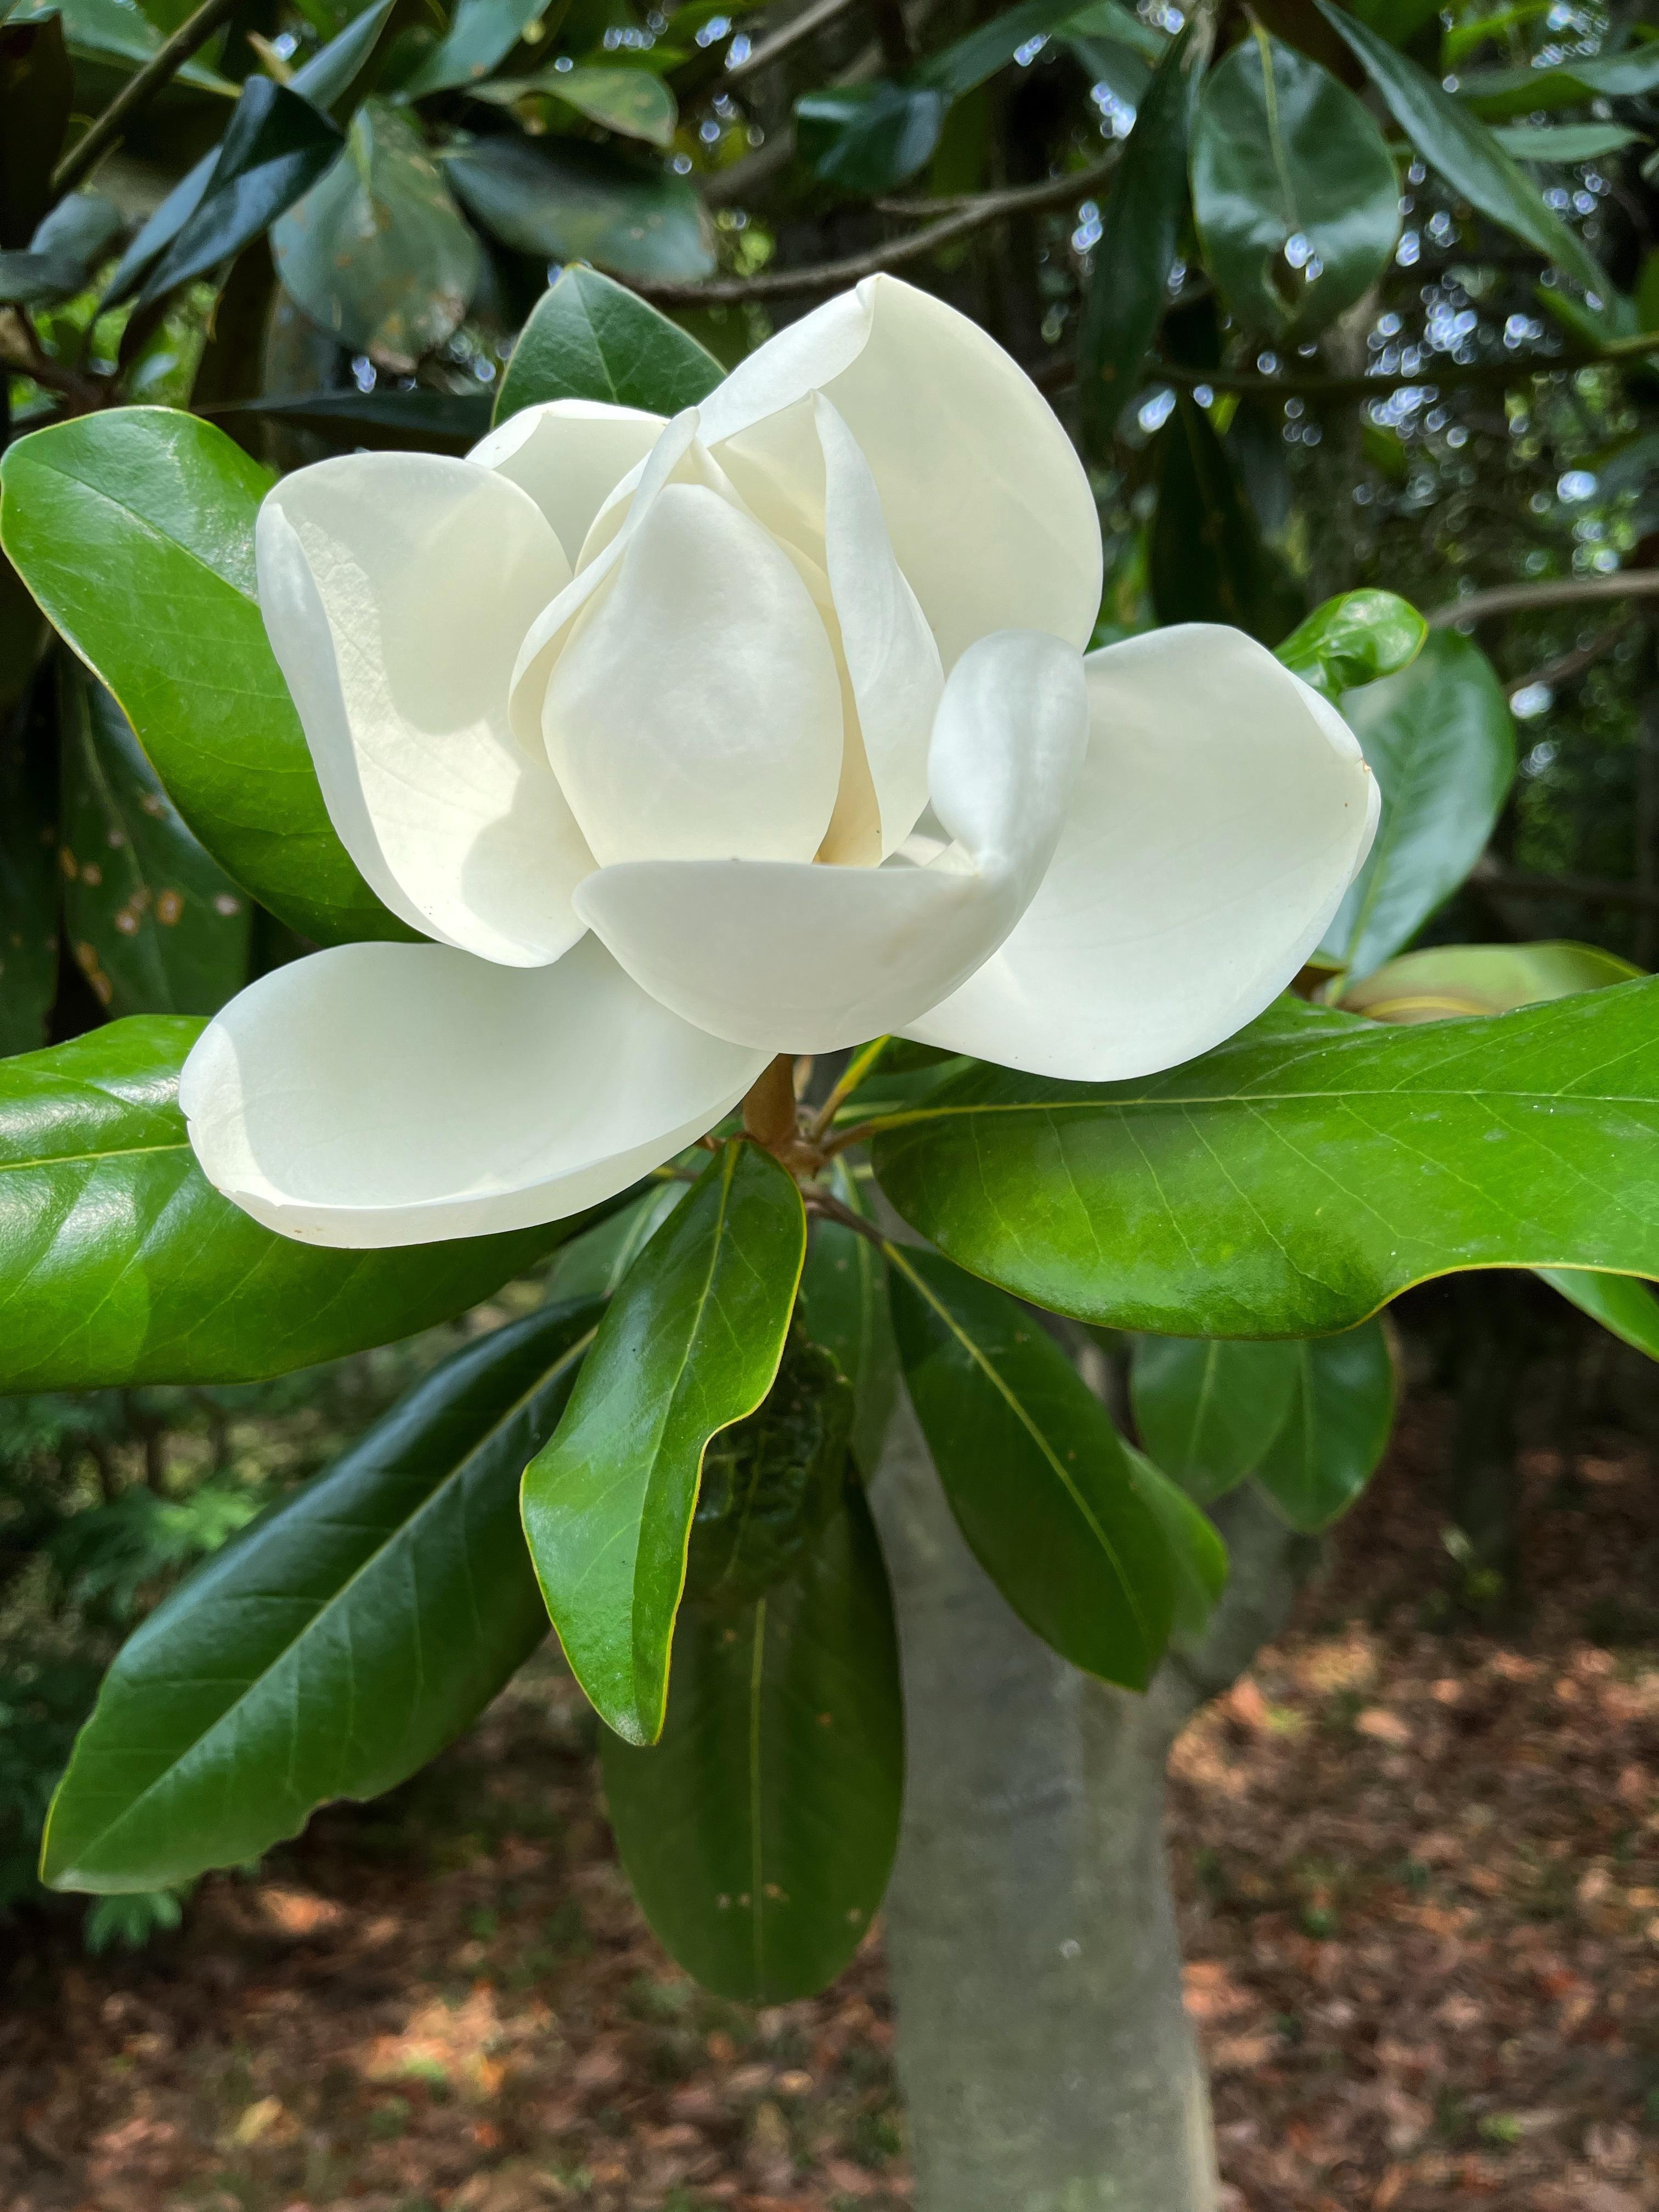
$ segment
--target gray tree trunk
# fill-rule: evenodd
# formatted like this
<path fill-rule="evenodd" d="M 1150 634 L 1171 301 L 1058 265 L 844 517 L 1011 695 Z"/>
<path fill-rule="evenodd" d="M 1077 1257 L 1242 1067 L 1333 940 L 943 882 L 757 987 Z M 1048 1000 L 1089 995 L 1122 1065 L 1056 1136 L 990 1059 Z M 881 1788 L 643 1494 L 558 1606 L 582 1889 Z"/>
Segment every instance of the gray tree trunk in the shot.
<path fill-rule="evenodd" d="M 1282 1620 L 1312 1547 L 1285 1533 L 1249 1495 L 1227 1502 L 1234 1578 L 1200 1650 L 1166 1662 L 1145 1698 L 1115 1690 L 1072 1669 L 1022 1626 L 974 1560 L 951 1517 L 908 1406 L 900 1406 L 872 1498 L 895 1586 L 907 1711 L 908 1771 L 904 1829 L 887 1911 L 888 1946 L 898 2021 L 897 2059 L 918 2179 L 918 2212 L 1214 2212 L 1217 2182 L 1206 2081 L 1182 2001 L 1180 1960 L 1162 1832 L 1164 1765 L 1175 1734 L 1199 1702 L 1231 1681 Z"/>

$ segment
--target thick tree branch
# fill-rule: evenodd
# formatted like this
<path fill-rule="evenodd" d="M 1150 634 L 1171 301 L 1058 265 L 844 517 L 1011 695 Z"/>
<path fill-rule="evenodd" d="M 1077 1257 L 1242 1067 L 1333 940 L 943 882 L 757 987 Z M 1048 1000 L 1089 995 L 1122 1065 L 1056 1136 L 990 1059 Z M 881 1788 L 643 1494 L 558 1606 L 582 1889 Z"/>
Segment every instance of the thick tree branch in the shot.
<path fill-rule="evenodd" d="M 71 191 L 131 124 L 232 13 L 237 0 L 204 0 L 151 58 L 142 65 L 59 162 L 52 177 L 52 189 L 55 198 Z"/>
<path fill-rule="evenodd" d="M 1554 579 L 1541 583 L 1499 586 L 1465 595 L 1431 612 L 1426 618 L 1431 627 L 1445 628 L 1510 613 L 1547 609 L 1557 606 L 1659 595 L 1659 569 L 1642 569 L 1607 575 Z"/>
<path fill-rule="evenodd" d="M 978 196 L 939 221 L 859 254 L 815 265 L 761 274 L 749 278 L 714 279 L 695 283 L 635 283 L 632 288 L 642 296 L 662 304 L 685 307 L 732 304 L 840 289 L 878 272 L 927 256 L 961 238 L 1011 216 L 1083 199 L 1099 189 L 1111 173 L 1112 164 L 1029 185 Z"/>

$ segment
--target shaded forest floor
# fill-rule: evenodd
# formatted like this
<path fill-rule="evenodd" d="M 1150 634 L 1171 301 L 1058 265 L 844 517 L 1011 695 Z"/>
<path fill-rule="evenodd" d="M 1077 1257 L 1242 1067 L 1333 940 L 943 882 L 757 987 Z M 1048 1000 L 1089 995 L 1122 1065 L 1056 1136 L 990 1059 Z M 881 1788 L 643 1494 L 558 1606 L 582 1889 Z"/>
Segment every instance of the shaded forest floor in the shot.
<path fill-rule="evenodd" d="M 1650 2212 L 1659 2197 L 1659 1494 L 1652 1453 L 1615 1434 L 1526 1456 L 1527 1576 L 1514 1623 L 1474 1627 L 1450 1613 L 1434 1473 L 1444 1449 L 1444 1409 L 1429 1400 L 1407 1413 L 1392 1456 L 1285 1636 L 1178 1746 L 1170 1819 L 1193 2008 L 1211 2061 L 1230 2212 L 1443 2212 L 1484 2202 L 1507 2212 Z M 590 1721 L 551 1665 L 528 1672 L 465 1743 L 390 1801 L 327 1814 L 254 1872 L 204 1883 L 181 1929 L 137 1957 L 82 1958 L 71 1926 L 14 1925 L 0 2012 L 0 2208 L 27 2212 L 535 2212 L 566 2205 L 604 2212 L 897 2212 L 910 2195 L 881 1958 L 873 1943 L 826 1997 L 757 2014 L 702 1997 L 666 1963 L 631 1906 L 595 1792 Z"/>

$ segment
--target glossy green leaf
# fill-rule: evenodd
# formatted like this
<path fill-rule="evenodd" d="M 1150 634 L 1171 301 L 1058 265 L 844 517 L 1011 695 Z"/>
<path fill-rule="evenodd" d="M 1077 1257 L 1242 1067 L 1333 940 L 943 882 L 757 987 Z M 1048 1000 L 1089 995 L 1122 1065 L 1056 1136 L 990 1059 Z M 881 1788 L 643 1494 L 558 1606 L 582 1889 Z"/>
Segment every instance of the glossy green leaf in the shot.
<path fill-rule="evenodd" d="M 257 605 L 252 542 L 255 514 L 271 477 L 220 431 L 178 410 L 117 409 L 49 426 L 11 446 L 0 465 L 0 540 L 40 606 L 76 653 L 116 696 L 185 823 L 236 881 L 300 933 L 320 943 L 411 936 L 364 884 L 331 825 L 298 719 L 266 637 Z"/>
<path fill-rule="evenodd" d="M 1176 1070 L 1115 1085 L 1048 1082 L 986 1066 L 962 1075 L 878 1132 L 873 1154 L 882 1188 L 903 1216 L 963 1266 L 1042 1305 L 1091 1322 L 1175 1335 L 1323 1334 L 1353 1326 L 1412 1283 L 1454 1270 L 1496 1266 L 1575 1266 L 1659 1276 L 1659 981 L 1644 980 L 1481 1021 L 1392 1029 L 1286 1001 L 1214 1052 Z"/>
<path fill-rule="evenodd" d="M 670 1651 L 704 1452 L 712 1436 L 756 1410 L 776 1375 L 804 1259 L 805 1224 L 799 1190 L 770 1155 L 735 1139 L 712 1161 L 688 1197 L 653 1237 L 614 1297 L 565 1421 L 525 1474 L 524 1523 L 544 1599 L 574 1674 L 603 1718 L 629 1742 L 653 1742 L 662 1729 Z"/>
<path fill-rule="evenodd" d="M 562 398 L 596 400 L 672 416 L 706 398 L 724 377 L 724 368 L 698 342 L 659 311 L 595 269 L 568 268 L 536 304 L 514 344 L 496 403 L 494 420 L 501 422 L 526 406 Z"/>
<path fill-rule="evenodd" d="M 0 247 L 25 247 L 51 203 L 51 174 L 60 153 L 73 102 L 74 71 L 64 45 L 62 19 L 56 14 L 0 26 Z"/>
<path fill-rule="evenodd" d="M 819 181 L 855 196 L 884 192 L 915 177 L 927 164 L 938 146 L 950 105 L 945 94 L 938 86 L 882 80 L 876 82 L 822 87 L 803 95 L 795 105 L 797 149 L 801 160 Z"/>
<path fill-rule="evenodd" d="M 679 113 L 673 92 L 661 79 L 642 67 L 593 65 L 560 70 L 550 68 L 529 77 L 495 80 L 473 88 L 473 97 L 498 106 L 515 106 L 526 98 L 554 97 L 589 120 L 619 135 L 665 149 L 672 145 Z"/>
<path fill-rule="evenodd" d="M 1392 1358 L 1382 1325 L 1374 1318 L 1352 1332 L 1292 1345 L 1293 1382 L 1285 1420 L 1254 1471 L 1258 1486 L 1283 1519 L 1299 1532 L 1316 1533 L 1328 1527 L 1352 1505 L 1380 1462 L 1392 1431 L 1396 1388 Z"/>
<path fill-rule="evenodd" d="M 1540 1268 L 1536 1271 L 1544 1281 L 1615 1336 L 1651 1358 L 1659 1359 L 1659 1303 L 1650 1285 L 1632 1276 L 1562 1268 Z"/>
<path fill-rule="evenodd" d="M 539 142 L 501 137 L 457 143 L 446 150 L 445 168 L 457 195 L 471 215 L 506 246 L 542 259 L 588 260 L 627 280 L 695 281 L 710 274 L 714 267 L 712 226 L 701 198 L 684 178 L 625 156 L 613 149 L 568 140 Z"/>
<path fill-rule="evenodd" d="M 704 1986 L 733 2001 L 769 2005 L 810 1995 L 836 1978 L 860 1944 L 884 1897 L 897 1839 L 902 1790 L 903 1729 L 896 1643 L 885 1571 L 865 1498 L 854 1486 L 793 1577 L 742 1613 L 687 1601 L 675 1632 L 672 1690 L 661 1742 L 644 1749 L 604 1731 L 600 1747 L 606 1802 L 619 1852 L 641 1905 L 665 1948 Z"/>
<path fill-rule="evenodd" d="M 1537 187 L 1466 106 L 1443 90 L 1437 80 L 1331 0 L 1316 0 L 1322 14 L 1352 48 L 1401 127 L 1427 163 L 1480 212 L 1554 264 L 1603 302 L 1613 296 L 1612 282 L 1575 232 L 1544 201 Z"/>
<path fill-rule="evenodd" d="M 911 74 L 915 82 L 937 86 L 952 103 L 981 86 L 1012 61 L 1018 52 L 1034 40 L 1048 37 L 1079 16 L 1097 11 L 1078 9 L 1077 0 L 1020 0 L 1020 3 L 993 14 L 973 29 L 919 62 Z"/>
<path fill-rule="evenodd" d="M 408 118 L 384 101 L 370 100 L 353 118 L 345 151 L 309 192 L 271 225 L 270 246 L 283 287 L 312 320 L 338 342 L 394 371 L 407 372 L 456 331 L 471 302 L 483 266 L 479 244 L 456 207 L 441 170 Z"/>
<path fill-rule="evenodd" d="M 1641 96 L 1659 88 L 1659 44 L 1650 42 L 1632 46 L 1618 52 L 1573 58 L 1543 68 L 1534 65 L 1463 73 L 1459 82 L 1459 101 L 1488 121 L 1583 105 L 1598 99 Z"/>
<path fill-rule="evenodd" d="M 1137 1489 L 1121 1441 L 1104 1409 L 1036 1316 L 932 1252 L 890 1247 L 889 1273 L 895 1328 L 907 1386 L 951 1507 L 975 1557 L 1016 1613 L 1072 1664 L 1127 1688 L 1144 1689 L 1160 1659 L 1172 1625 L 1176 1591 L 1169 1550 L 1158 1518 Z"/>
<path fill-rule="evenodd" d="M 811 1340 L 831 1351 L 854 1389 L 856 1407 L 852 1439 L 855 1456 L 866 1478 L 873 1477 L 897 1395 L 898 1370 L 882 1255 L 868 1237 L 826 1217 L 813 1219 L 799 1294 L 799 1316 Z M 832 1190 L 851 1210 L 867 1215 L 867 1199 L 842 1157 L 832 1163 L 827 1177 Z"/>
<path fill-rule="evenodd" d="M 216 420 L 249 414 L 307 428 L 344 446 L 395 450 L 434 450 L 462 455 L 489 430 L 492 404 L 487 393 L 453 393 L 392 387 L 364 392 L 352 390 L 271 395 L 220 404 L 205 410 Z"/>
<path fill-rule="evenodd" d="M 430 1373 L 331 1468 L 209 1561 L 144 1623 L 118 1655 L 52 1804 L 43 1849 L 42 1877 L 61 1890 L 126 1891 L 185 1882 L 208 1869 L 242 1863 L 300 1831 L 316 1807 L 336 1798 L 371 1798 L 404 1780 L 469 1725 L 543 1639 L 547 1624 L 517 1519 L 520 1472 L 560 1418 L 598 1316 L 594 1307 L 545 1309 L 469 1343 Z"/>
<path fill-rule="evenodd" d="M 1213 1340 L 1143 1339 L 1136 1346 L 1130 1385 L 1137 1425 L 1158 1462 L 1193 1498 L 1214 1499 L 1253 1475 L 1283 1518 L 1304 1533 L 1322 1530 L 1347 1510 L 1364 1488 L 1382 1457 L 1392 1428 L 1395 1395 L 1393 1364 L 1382 1326 L 1375 1318 L 1343 1334 L 1288 1342 L 1220 1342 Z"/>
<path fill-rule="evenodd" d="M 29 251 L 0 252 L 0 307 L 16 306 L 32 307 L 65 300 L 85 288 L 88 280 L 85 265 L 63 254 L 49 254 Z"/>
<path fill-rule="evenodd" d="M 1133 394 L 1161 320 L 1188 200 L 1188 149 L 1193 110 L 1209 53 L 1208 17 L 1201 16 L 1175 40 L 1154 72 L 1102 207 L 1102 230 L 1082 307 L 1079 339 L 1079 404 L 1085 443 L 1099 456 L 1109 453 L 1118 417 Z"/>
<path fill-rule="evenodd" d="M 70 52 L 79 58 L 125 64 L 142 64 L 152 58 L 163 44 L 161 33 L 134 0 L 59 0 L 58 9 Z M 178 82 L 220 94 L 233 96 L 236 88 L 198 57 L 186 61 L 174 74 Z"/>
<path fill-rule="evenodd" d="M 1280 661 L 1326 697 L 1335 701 L 1345 692 L 1401 672 L 1415 659 L 1429 634 L 1425 619 L 1407 601 L 1385 590 L 1363 589 L 1338 595 L 1322 603 L 1274 650 Z"/>
<path fill-rule="evenodd" d="M 549 0 L 459 0 L 449 27 L 401 87 L 401 98 L 414 100 L 451 88 L 476 87 L 504 59 L 548 11 Z"/>
<path fill-rule="evenodd" d="M 100 1003 L 116 1016 L 139 1013 L 211 1014 L 247 981 L 252 914 L 248 897 L 228 878 L 185 827 L 112 696 L 70 663 L 63 672 L 60 712 L 62 759 L 59 836 L 65 939 Z"/>
<path fill-rule="evenodd" d="M 679 1182 L 647 1182 L 641 1194 L 568 1244 L 557 1255 L 550 1277 L 550 1288 L 560 1298 L 608 1297 L 616 1291 L 655 1231 L 686 1196 L 689 1186 Z"/>
<path fill-rule="evenodd" d="M 1487 1016 L 1632 979 L 1643 972 L 1631 963 L 1597 947 L 1563 941 L 1513 945 L 1437 945 L 1403 955 L 1347 987 L 1340 1003 L 1347 1010 L 1381 1022 L 1411 1024 L 1461 1017 Z"/>
<path fill-rule="evenodd" d="M 1136 1428 L 1155 1462 L 1194 1499 L 1206 1504 L 1224 1494 L 1253 1472 L 1285 1424 L 1295 1382 L 1296 1345 L 1146 1335 L 1135 1343 L 1130 1372 L 1130 1395 Z"/>
<path fill-rule="evenodd" d="M 1381 788 L 1382 814 L 1371 851 L 1326 935 L 1325 950 L 1357 975 L 1366 975 L 1400 950 L 1463 881 L 1486 846 L 1516 772 L 1513 724 L 1503 690 L 1488 661 L 1474 644 L 1450 629 L 1433 632 L 1419 656 L 1404 672 L 1346 696 L 1341 706 Z"/>
<path fill-rule="evenodd" d="M 1640 134 L 1620 125 L 1593 123 L 1553 126 L 1519 125 L 1495 128 L 1492 135 L 1504 151 L 1518 161 L 1558 165 L 1599 160 L 1640 141 Z"/>
<path fill-rule="evenodd" d="M 1399 183 L 1382 135 L 1358 99 L 1317 63 L 1258 27 L 1229 52 L 1204 82 L 1194 123 L 1191 157 L 1192 202 L 1206 263 L 1232 314 L 1249 328 L 1297 342 L 1315 334 L 1358 299 L 1391 263 L 1399 228 Z"/>
<path fill-rule="evenodd" d="M 242 90 L 201 198 L 147 276 L 137 299 L 141 308 L 179 285 L 231 259 L 313 186 L 340 154 L 343 135 L 329 116 L 291 88 L 255 76 Z"/>
<path fill-rule="evenodd" d="M 1158 1522 L 1170 1554 L 1173 1590 L 1172 1637 L 1183 1644 L 1200 1639 L 1229 1579 L 1230 1560 L 1226 1545 L 1209 1516 L 1144 1454 L 1126 1442 L 1122 1446 L 1132 1484 Z"/>
<path fill-rule="evenodd" d="M 794 1572 L 840 1501 L 846 1473 L 854 1401 L 852 1387 L 832 1352 L 794 1330 L 786 1346 L 775 1380 L 759 1408 L 712 1437 L 705 1451 L 687 1559 L 685 1598 L 730 1608 L 749 1607 Z"/>
<path fill-rule="evenodd" d="M 81 191 L 59 201 L 28 239 L 27 250 L 0 252 L 0 303 L 34 305 L 68 297 L 89 287 L 95 265 L 106 257 L 127 224 L 121 212 L 99 193 Z"/>
<path fill-rule="evenodd" d="M 1158 437 L 1158 494 L 1149 550 L 1149 574 L 1153 603 L 1161 623 L 1205 622 L 1237 625 L 1271 646 L 1286 635 L 1301 615 L 1303 601 L 1284 562 L 1266 542 L 1227 452 L 1202 407 L 1184 391 Z"/>
<path fill-rule="evenodd" d="M 56 848 L 54 775 L 44 734 L 17 715 L 0 721 L 0 1056 L 36 1049 L 45 1042 L 46 1018 L 56 994 L 58 953 L 59 875 Z M 7 579 L 0 571 L 0 593 Z"/>
<path fill-rule="evenodd" d="M 209 1185 L 195 1163 L 176 1097 L 179 1068 L 203 1023 L 179 1016 L 118 1020 L 66 1043 L 0 1063 L 0 1391 L 79 1390 L 133 1383 L 243 1382 L 274 1376 L 411 1334 L 463 1313 L 557 1244 L 577 1223 L 387 1251 L 344 1251 L 301 1244 L 263 1229 Z"/>

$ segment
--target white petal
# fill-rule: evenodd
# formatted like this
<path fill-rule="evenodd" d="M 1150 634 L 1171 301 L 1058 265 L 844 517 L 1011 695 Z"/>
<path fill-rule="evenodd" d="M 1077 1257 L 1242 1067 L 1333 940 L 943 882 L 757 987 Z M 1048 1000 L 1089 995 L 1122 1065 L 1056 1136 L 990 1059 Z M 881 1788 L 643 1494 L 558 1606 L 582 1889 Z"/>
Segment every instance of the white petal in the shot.
<path fill-rule="evenodd" d="M 568 565 L 551 530 L 531 499 L 503 477 L 462 460 L 410 453 L 371 453 L 331 459 L 283 478 L 262 505 L 255 534 L 260 605 L 276 655 L 297 705 L 332 823 L 360 869 L 386 904 L 417 929 L 490 960 L 526 966 L 556 959 L 580 933 L 569 892 L 594 864 L 543 755 L 521 750 L 507 728 L 508 684 L 527 627 L 569 580 Z"/>
<path fill-rule="evenodd" d="M 530 494 L 556 532 L 574 571 L 593 520 L 614 488 L 647 456 L 667 422 L 665 418 L 631 408 L 576 399 L 562 399 L 522 410 L 489 433 L 470 453 L 470 460 L 501 474 Z"/>
<path fill-rule="evenodd" d="M 1048 866 L 1086 742 L 1086 699 L 1079 657 L 1051 635 L 1029 631 L 986 638 L 962 659 L 945 685 L 934 730 L 930 769 L 933 807 L 954 842 L 926 867 L 896 860 L 877 869 L 737 860 L 633 864 L 605 868 L 587 879 L 576 896 L 582 917 L 653 996 L 712 1033 L 773 1052 L 830 1050 L 912 1020 L 983 963 L 1015 923 Z"/>
<path fill-rule="evenodd" d="M 967 983 L 906 1031 L 914 1039 L 1034 1073 L 1083 1081 L 1125 1079 L 1179 1064 L 1218 1043 L 1261 1012 L 1289 983 L 1319 942 L 1370 845 L 1376 818 L 1376 789 L 1353 737 L 1334 708 L 1239 630 L 1183 624 L 1103 649 L 1086 660 L 1091 712 L 1090 750 L 1049 872 L 1016 930 Z"/>
<path fill-rule="evenodd" d="M 702 435 L 754 504 L 741 465 L 768 471 L 804 501 L 815 467 L 810 418 L 793 407 L 810 391 L 826 392 L 868 461 L 878 489 L 894 551 L 933 632 L 947 669 L 973 640 L 1003 628 L 1045 628 L 1081 649 L 1091 634 L 1101 601 L 1102 550 L 1097 516 L 1085 473 L 1053 410 L 1017 364 L 978 326 L 938 300 L 889 276 L 878 276 L 813 312 L 757 350 L 701 406 Z"/>
<path fill-rule="evenodd" d="M 552 966 L 531 971 L 498 967 L 443 946 L 361 943 L 334 948 L 272 971 L 238 996 L 210 1024 L 187 1059 L 179 1092 L 193 1146 L 208 1179 L 263 1224 L 297 1241 L 349 1249 L 375 1249 L 516 1229 L 566 1217 L 617 1193 L 709 1128 L 744 1094 L 766 1060 L 696 1031 L 641 993 L 590 938 Z"/>
<path fill-rule="evenodd" d="M 939 648 L 890 547 L 878 488 L 858 445 L 829 400 L 818 399 L 816 421 L 824 462 L 824 557 L 868 770 L 878 811 L 882 857 L 895 850 L 910 833 L 928 799 L 928 743 L 944 682 Z"/>
<path fill-rule="evenodd" d="M 638 859 L 808 858 L 817 851 L 830 822 L 841 772 L 843 713 L 834 653 L 810 593 L 785 551 L 737 506 L 705 484 L 669 483 L 629 538 L 611 580 L 581 611 L 550 673 L 542 715 L 548 757 L 600 864 Z"/>

